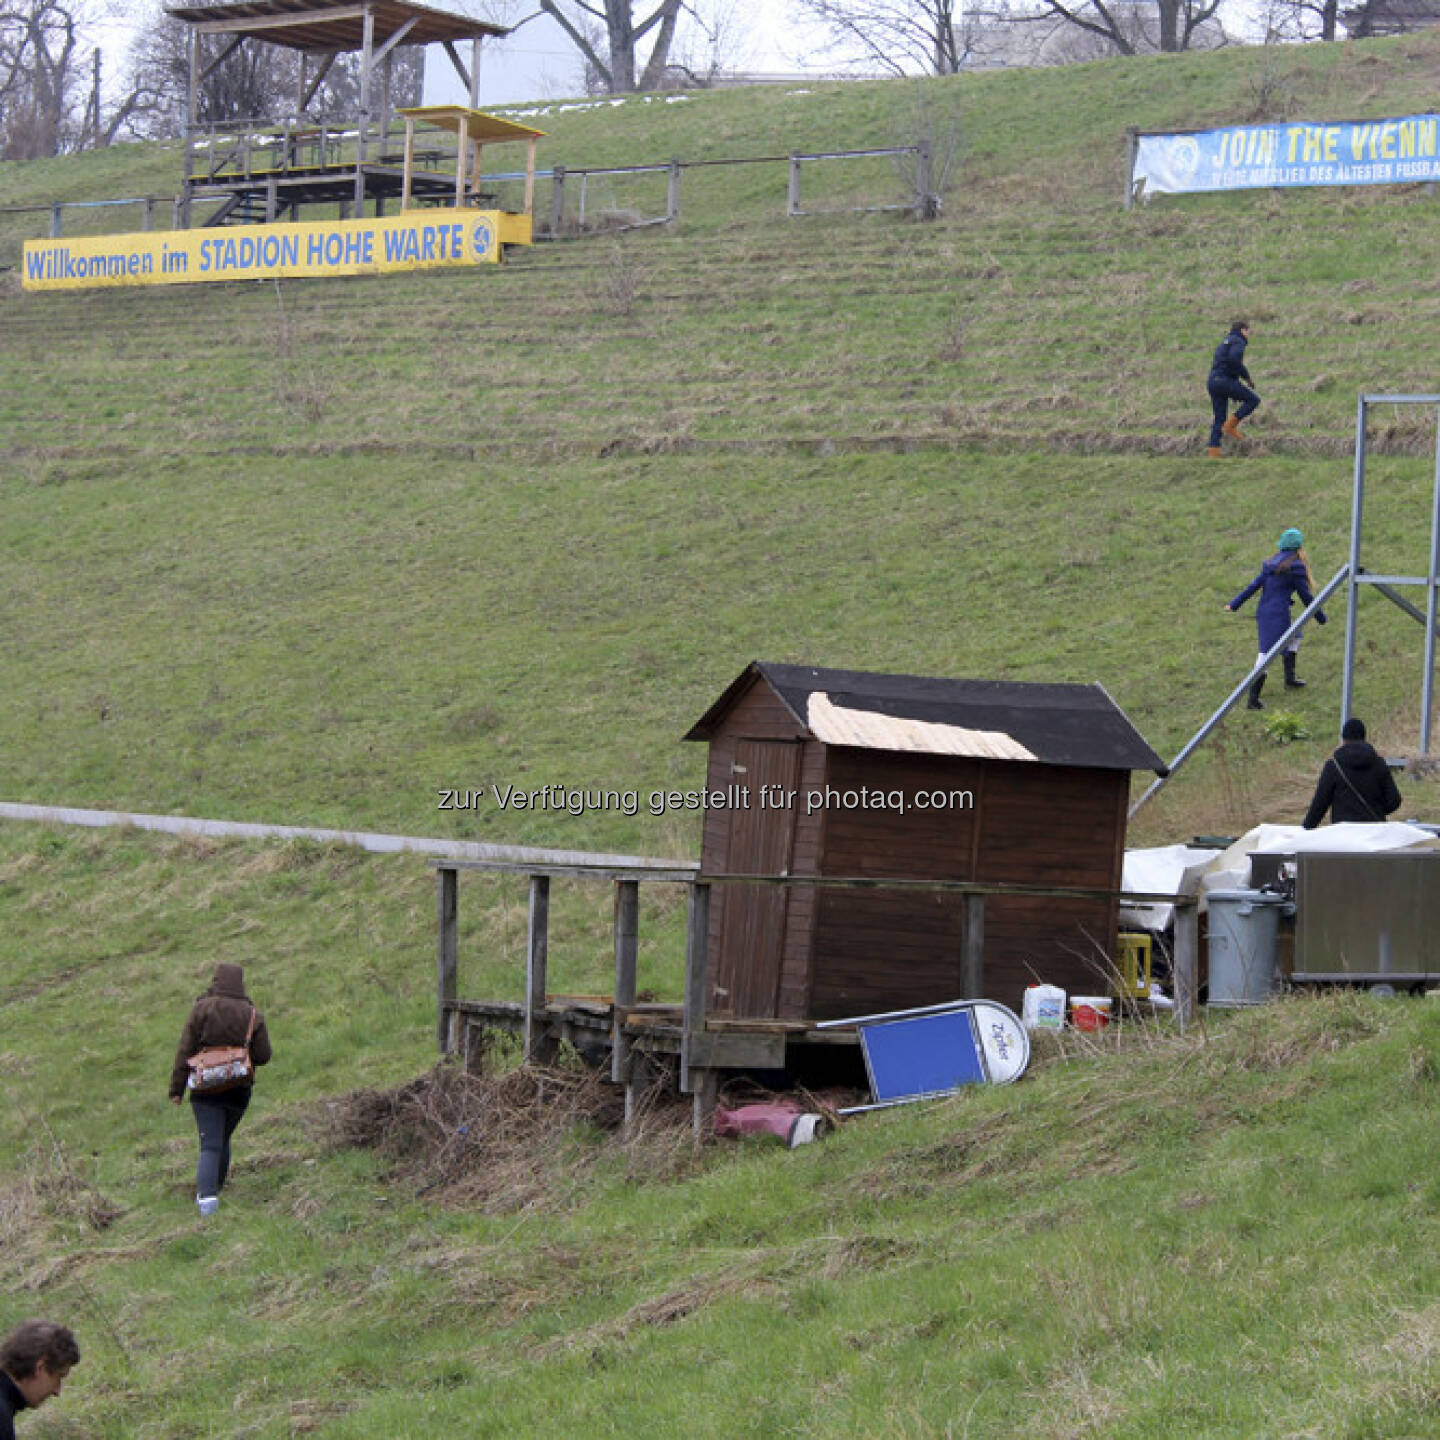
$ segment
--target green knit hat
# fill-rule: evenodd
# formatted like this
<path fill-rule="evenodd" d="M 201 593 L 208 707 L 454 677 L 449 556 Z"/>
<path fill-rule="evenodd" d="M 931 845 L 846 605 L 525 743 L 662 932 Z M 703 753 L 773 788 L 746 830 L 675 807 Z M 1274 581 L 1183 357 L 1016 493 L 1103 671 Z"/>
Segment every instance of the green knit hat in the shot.
<path fill-rule="evenodd" d="M 1279 551 L 1288 551 L 1297 550 L 1303 547 L 1304 539 L 1300 530 L 1292 527 L 1283 531 L 1279 539 L 1277 547 Z"/>

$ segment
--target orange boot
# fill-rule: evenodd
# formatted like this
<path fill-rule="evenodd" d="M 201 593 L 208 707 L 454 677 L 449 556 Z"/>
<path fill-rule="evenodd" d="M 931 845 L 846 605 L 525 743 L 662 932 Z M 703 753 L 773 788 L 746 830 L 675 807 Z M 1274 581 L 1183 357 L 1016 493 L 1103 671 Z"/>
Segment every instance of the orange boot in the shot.
<path fill-rule="evenodd" d="M 1237 440 L 1241 438 L 1241 433 L 1239 421 L 1236 416 L 1232 414 L 1227 419 L 1222 427 L 1223 433 Z"/>

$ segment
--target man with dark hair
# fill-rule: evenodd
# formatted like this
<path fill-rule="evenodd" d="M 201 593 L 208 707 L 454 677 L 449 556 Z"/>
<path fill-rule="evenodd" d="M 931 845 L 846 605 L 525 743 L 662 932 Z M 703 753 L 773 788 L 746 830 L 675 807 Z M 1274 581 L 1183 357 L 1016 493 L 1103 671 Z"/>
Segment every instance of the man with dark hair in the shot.
<path fill-rule="evenodd" d="M 1206 387 L 1212 403 L 1213 419 L 1207 454 L 1213 459 L 1221 456 L 1222 434 L 1241 439 L 1239 425 L 1260 405 L 1260 395 L 1250 387 L 1251 377 L 1244 361 L 1245 350 L 1250 336 L 1249 321 L 1237 319 L 1214 353 Z M 1240 403 L 1234 415 L 1229 415 L 1229 402 L 1233 399 Z"/>
<path fill-rule="evenodd" d="M 43 1320 L 27 1320 L 16 1326 L 0 1344 L 0 1440 L 15 1440 L 14 1416 L 23 1409 L 37 1407 L 49 1398 L 60 1393 L 63 1382 L 80 1357 L 79 1347 L 72 1332 L 66 1326 Z"/>
<path fill-rule="evenodd" d="M 1366 728 L 1361 720 L 1353 717 L 1345 721 L 1341 731 L 1342 745 L 1335 750 L 1322 769 L 1312 801 L 1303 823 L 1305 829 L 1315 829 L 1330 811 L 1334 823 L 1353 822 L 1381 823 L 1402 804 L 1398 788 L 1384 760 L 1366 739 Z"/>

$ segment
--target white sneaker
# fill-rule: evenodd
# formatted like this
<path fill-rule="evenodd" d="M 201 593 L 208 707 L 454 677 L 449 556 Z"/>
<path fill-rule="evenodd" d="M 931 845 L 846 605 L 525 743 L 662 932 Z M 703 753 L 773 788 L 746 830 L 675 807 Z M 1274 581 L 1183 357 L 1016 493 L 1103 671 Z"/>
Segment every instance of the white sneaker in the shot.
<path fill-rule="evenodd" d="M 220 1200 L 218 1196 L 197 1196 L 197 1204 L 201 1217 L 207 1217 L 214 1214 L 219 1209 Z"/>

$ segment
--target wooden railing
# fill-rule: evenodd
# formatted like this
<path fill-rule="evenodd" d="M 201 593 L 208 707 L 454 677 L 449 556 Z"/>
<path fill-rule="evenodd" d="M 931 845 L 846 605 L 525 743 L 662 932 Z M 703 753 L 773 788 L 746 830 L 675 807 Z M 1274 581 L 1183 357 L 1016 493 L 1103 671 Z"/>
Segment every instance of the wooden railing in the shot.
<path fill-rule="evenodd" d="M 618 1082 L 627 1078 L 629 1056 L 623 1018 L 637 995 L 638 889 L 642 880 L 688 886 L 685 969 L 679 1085 L 683 1093 L 697 1093 L 699 1073 L 709 1071 L 715 1057 L 705 1035 L 708 982 L 708 930 L 712 886 L 723 884 L 912 890 L 958 894 L 965 897 L 966 916 L 960 999 L 983 997 L 984 912 L 987 895 L 1116 900 L 1130 904 L 1166 903 L 1175 906 L 1175 949 L 1173 960 L 1176 1018 L 1183 1031 L 1195 1017 L 1198 975 L 1198 922 L 1196 898 L 1164 893 L 1147 893 L 1091 888 L 889 878 L 700 873 L 698 866 L 637 861 L 634 865 L 596 864 L 531 865 L 502 862 L 437 860 L 437 958 L 438 1042 L 442 1055 L 457 1048 L 453 1026 L 458 1010 L 458 880 L 460 870 L 526 875 L 530 883 L 523 1010 L 523 1042 L 526 1061 L 536 1057 L 542 1041 L 547 992 L 551 879 L 561 877 L 611 881 L 616 886 L 613 924 L 615 992 L 611 1028 L 611 1078 Z"/>

